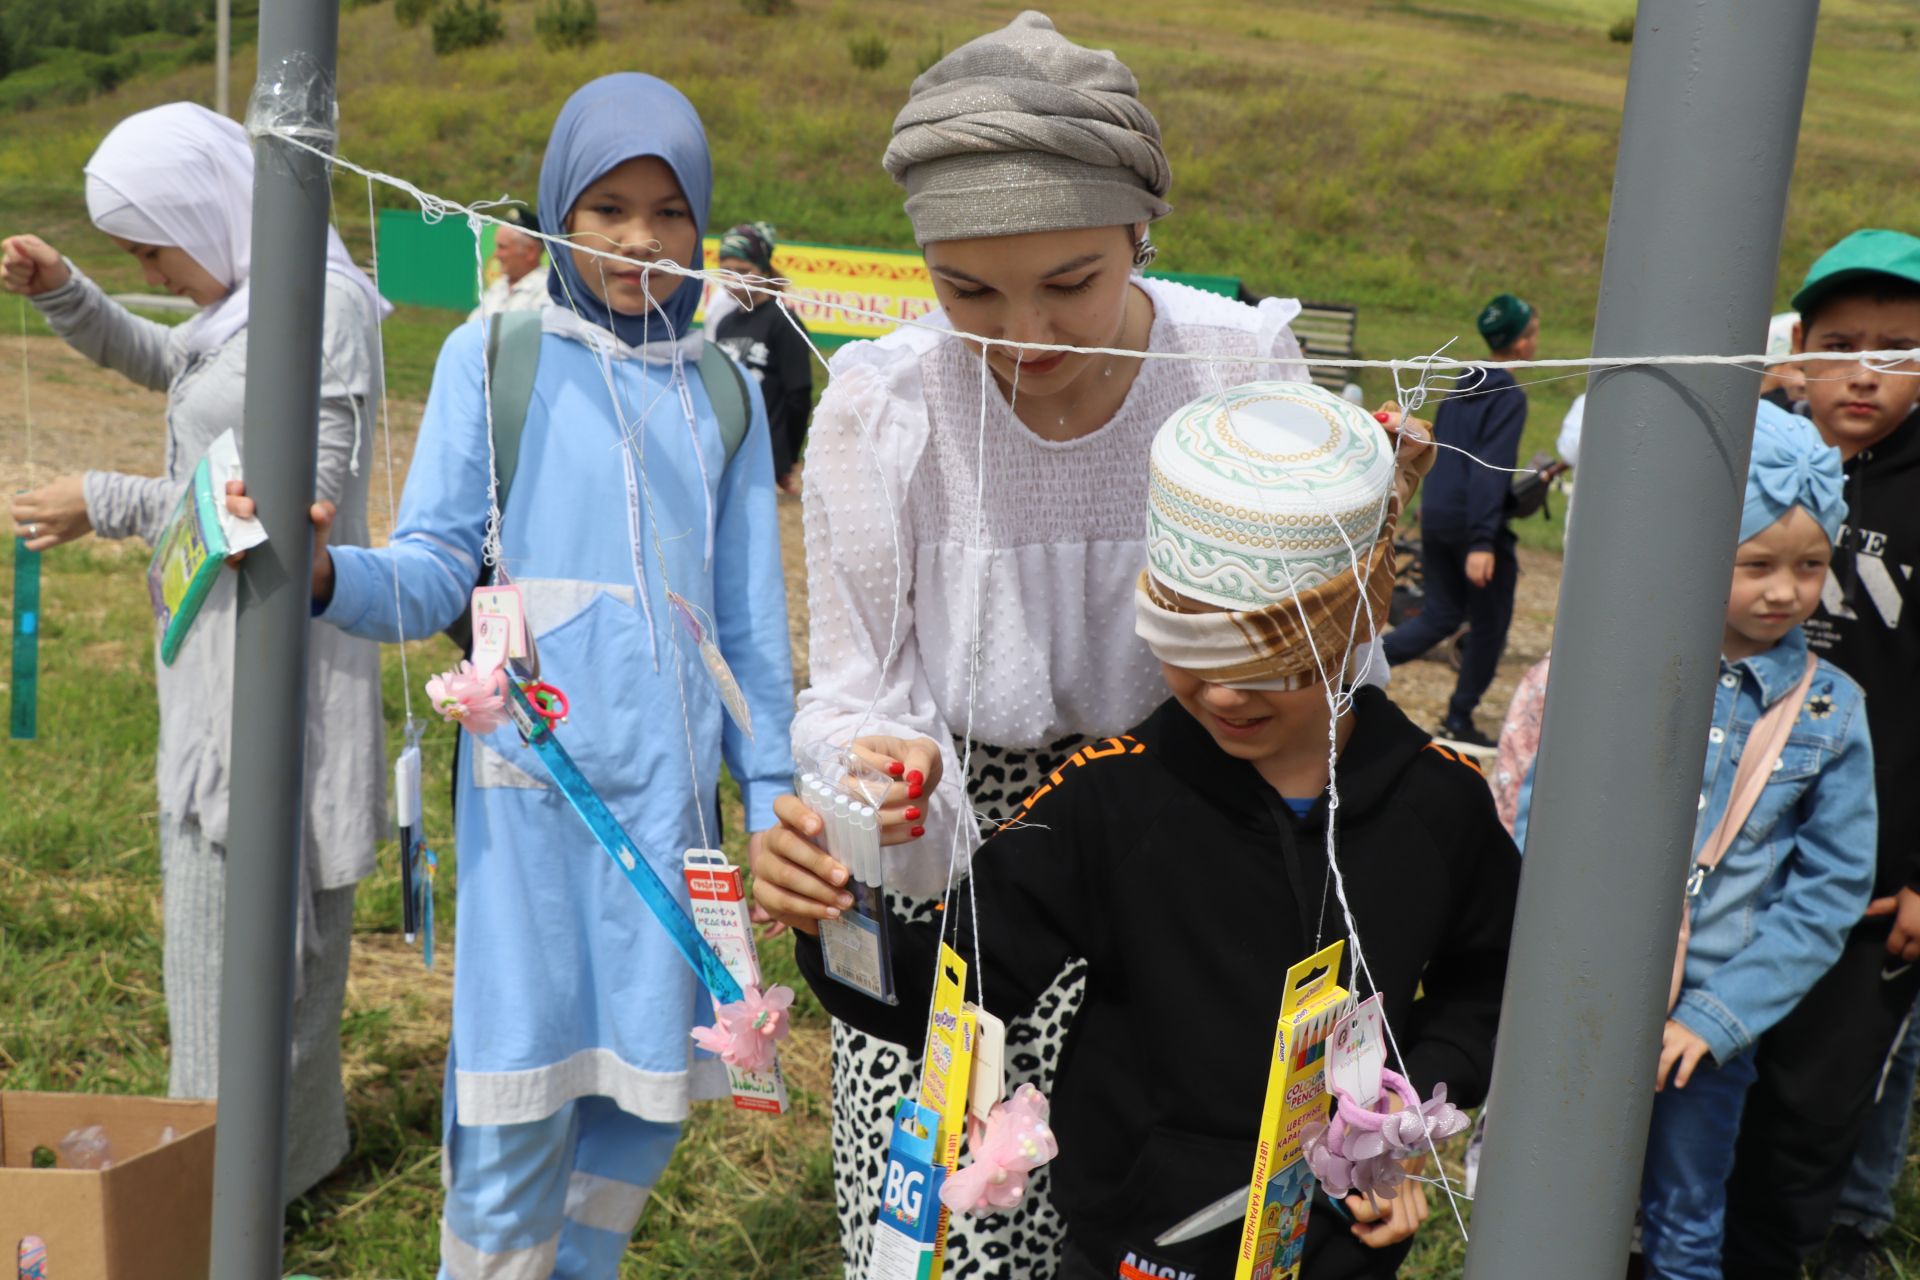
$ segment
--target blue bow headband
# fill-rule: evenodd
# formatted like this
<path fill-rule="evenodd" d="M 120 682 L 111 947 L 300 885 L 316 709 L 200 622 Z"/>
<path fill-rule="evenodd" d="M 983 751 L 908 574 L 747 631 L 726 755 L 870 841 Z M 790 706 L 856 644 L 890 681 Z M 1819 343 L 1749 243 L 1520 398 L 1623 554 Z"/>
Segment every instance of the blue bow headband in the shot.
<path fill-rule="evenodd" d="M 1839 451 L 1826 444 L 1810 421 L 1763 401 L 1759 404 L 1739 536 L 1742 543 L 1756 536 L 1796 506 L 1803 507 L 1819 523 L 1831 541 L 1836 541 L 1848 511 L 1844 498 L 1844 476 Z"/>

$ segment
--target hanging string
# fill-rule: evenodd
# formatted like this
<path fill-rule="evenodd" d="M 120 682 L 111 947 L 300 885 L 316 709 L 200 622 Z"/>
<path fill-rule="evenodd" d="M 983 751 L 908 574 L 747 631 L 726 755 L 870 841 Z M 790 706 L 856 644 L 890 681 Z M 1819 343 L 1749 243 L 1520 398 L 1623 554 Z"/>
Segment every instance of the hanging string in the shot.
<path fill-rule="evenodd" d="M 1758 373 L 1777 365 L 1827 361 L 1860 363 L 1879 372 L 1899 372 L 1890 366 L 1920 360 L 1920 348 L 1856 352 L 1816 352 L 1726 355 L 1652 353 L 1599 357 L 1509 360 L 1420 357 L 1411 360 L 1259 355 L 1236 356 L 1235 362 L 1258 367 L 1289 365 L 1349 369 L 1456 370 L 1538 368 L 1597 370 L 1655 366 L 1701 366 L 1742 367 Z M 469 205 L 424 191 L 405 179 L 367 168 L 313 146 L 286 129 L 268 126 L 255 132 L 277 137 L 340 168 L 390 186 L 413 197 L 430 223 L 457 213 L 480 223 L 509 225 L 481 211 L 515 201 L 484 201 Z M 964 333 L 965 340 L 982 346 L 1033 352 L 1083 354 L 1180 363 L 1209 363 L 1217 357 L 1194 353 L 1026 342 Z M 773 296 L 778 290 L 745 275 L 716 268 L 691 269 L 665 260 L 651 264 L 651 269 L 737 287 L 749 293 Z M 822 304 L 842 315 L 875 321 L 889 327 L 924 329 L 950 337 L 954 329 L 840 302 Z M 620 254 L 572 244 L 566 239 L 516 227 L 534 238 L 603 258 L 626 261 Z"/>
<path fill-rule="evenodd" d="M 31 485 L 34 473 L 34 437 L 30 385 L 28 303 L 24 294 L 19 301 L 21 379 L 25 449 L 26 483 Z"/>
<path fill-rule="evenodd" d="M 1756 372 L 1784 364 L 1800 364 L 1812 381 L 1822 377 L 1808 368 L 1824 362 L 1842 362 L 1887 372 L 1896 364 L 1920 359 L 1920 349 L 1859 352 L 1806 352 L 1777 356 L 1763 354 L 1737 355 L 1663 354 L 1509 361 L 1448 358 L 1444 348 L 1430 355 L 1408 359 L 1375 359 L 1256 355 L 1235 358 L 1241 365 L 1387 370 L 1395 383 L 1396 398 L 1410 418 L 1426 403 L 1432 381 L 1450 380 L 1461 398 L 1491 393 L 1479 385 L 1490 368 L 1574 370 L 1539 380 L 1545 382 L 1621 368 L 1659 366 L 1740 367 Z M 1192 353 L 1033 343 L 955 333 L 942 326 L 841 303 L 825 304 L 838 314 L 873 320 L 892 327 L 930 329 L 950 340 L 962 336 L 979 348 L 982 362 L 981 439 L 977 453 L 976 538 L 983 518 L 987 351 L 993 347 L 1041 353 L 1064 353 L 1207 364 L 1218 382 L 1218 357 Z M 1343 687 L 1344 672 L 1331 672 L 1310 627 L 1302 628 L 1328 700 L 1329 718 L 1327 856 L 1329 881 L 1354 953 L 1353 968 L 1357 980 L 1378 992 L 1360 940 L 1337 853 L 1337 819 L 1340 800 L 1337 781 L 1339 717 L 1351 709 L 1352 693 Z M 467 205 L 428 193 L 401 178 L 367 169 L 313 147 L 300 138 L 272 130 L 291 145 L 314 152 L 330 164 L 396 188 L 414 199 L 430 223 L 455 213 L 464 215 L 475 232 L 477 262 L 484 277 L 478 242 L 480 225 L 499 221 L 480 211 L 496 202 Z M 973 583 L 966 717 L 967 735 L 962 749 L 960 787 L 963 793 L 971 769 L 972 726 L 982 648 L 980 632 L 982 616 L 980 583 Z M 858 725 L 863 729 L 879 703 L 880 687 L 899 650 L 900 588 L 905 571 L 897 515 L 890 491 L 886 503 L 893 526 L 896 574 L 893 622 L 879 684 Z M 665 261 L 650 263 L 647 270 L 714 281 L 751 295 L 776 296 L 780 290 L 736 273 L 715 269 L 695 270 Z M 641 486 L 657 559 L 664 563 L 652 497 L 644 478 L 644 414 L 637 425 L 620 415 L 619 398 L 602 352 L 603 373 L 631 448 L 630 426 L 640 425 Z M 961 850 L 968 842 L 963 824 L 973 816 L 970 804 L 959 805 L 949 847 L 948 886 L 942 910 L 951 906 Z M 497 489 L 490 478 L 487 561 L 495 564 L 499 553 Z M 865 414 L 855 407 L 856 422 L 884 487 L 888 482 L 877 444 Z M 1377 629 L 1363 592 L 1347 637 L 1350 650 L 1364 620 L 1371 643 L 1377 642 Z M 626 260 L 623 255 L 571 243 L 570 238 L 528 233 L 552 245 L 604 259 Z M 1457 1193 L 1442 1167 L 1440 1181 L 1418 1178 L 1442 1187 L 1464 1239 L 1466 1231 Z M 1362 557 L 1341 528 L 1353 565 L 1370 567 L 1378 548 L 1370 546 Z M 1518 473 L 1526 468 L 1492 466 L 1466 450 L 1434 441 L 1429 447 L 1454 450 L 1493 470 Z M 975 970 L 980 971 L 978 907 L 969 883 L 975 941 Z M 1405 1063 L 1391 1026 L 1383 1024 L 1390 1052 L 1404 1070 Z M 1299 608 L 1299 589 L 1283 557 L 1291 597 Z M 489 457 L 492 461 L 490 388 L 487 399 Z M 825 362 L 809 337 L 808 346 L 824 366 Z M 673 353 L 676 376 L 680 373 L 678 351 Z M 1437 1163 L 1438 1151 L 1429 1138 L 1428 1146 Z M 682 686 L 683 716 L 687 710 Z"/>
<path fill-rule="evenodd" d="M 380 385 L 380 418 L 386 464 L 386 484 L 390 541 L 397 531 L 397 503 L 394 484 L 395 468 L 384 350 L 384 319 L 380 305 L 376 302 L 374 309 L 376 325 L 376 372 Z M 411 698 L 412 684 L 409 669 L 404 607 L 398 566 L 392 567 L 396 625 L 400 640 L 398 648 L 401 667 L 406 743 L 417 746 L 422 736 L 414 715 Z M 375 292 L 379 293 L 380 271 L 377 224 L 373 182 L 366 183 Z"/>

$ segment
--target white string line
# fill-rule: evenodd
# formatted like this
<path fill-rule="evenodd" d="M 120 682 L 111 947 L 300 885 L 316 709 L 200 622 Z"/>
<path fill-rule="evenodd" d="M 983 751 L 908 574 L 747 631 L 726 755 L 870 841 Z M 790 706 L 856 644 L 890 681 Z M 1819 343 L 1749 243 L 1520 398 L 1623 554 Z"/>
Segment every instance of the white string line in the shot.
<path fill-rule="evenodd" d="M 31 405 L 28 327 L 28 305 L 26 296 L 22 295 L 19 299 L 21 376 L 25 444 L 26 484 L 32 484 L 34 477 L 34 437 Z"/>
<path fill-rule="evenodd" d="M 373 309 L 376 323 L 375 373 L 380 382 L 380 414 L 386 464 L 386 485 L 389 513 L 389 541 L 397 531 L 397 506 L 394 487 L 395 468 L 388 398 L 384 346 L 384 319 L 379 298 L 379 260 L 377 226 L 373 184 L 370 179 L 366 185 L 368 200 L 370 236 L 376 297 Z M 412 688 L 408 661 L 403 599 L 398 565 L 394 563 L 391 567 L 396 609 L 396 628 L 399 635 L 399 653 L 402 670 L 403 701 L 406 719 L 405 734 L 408 745 L 416 745 L 416 724 L 411 701 Z"/>
<path fill-rule="evenodd" d="M 1408 407 L 1409 417 L 1425 399 L 1425 379 L 1443 369 L 1482 370 L 1494 367 L 1519 368 L 1608 369 L 1653 365 L 1734 366 L 1767 369 L 1775 365 L 1826 361 L 1873 365 L 1876 360 L 1890 364 L 1920 359 L 1920 349 L 1862 352 L 1803 352 L 1779 356 L 1653 355 L 1512 361 L 1448 360 L 1438 356 L 1407 360 L 1375 360 L 1298 356 L 1249 356 L 1241 362 L 1253 365 L 1299 364 L 1307 366 L 1357 369 L 1382 368 L 1392 371 L 1398 389 L 1401 371 L 1418 372 L 1422 379 L 1416 401 Z M 967 337 L 984 349 L 995 346 L 1023 350 L 1183 361 L 1218 366 L 1214 357 L 1172 352 L 1138 351 L 1105 347 L 1081 347 L 1064 344 L 1029 343 L 964 334 L 916 320 L 904 320 L 882 313 L 838 303 L 823 305 L 842 314 L 878 320 L 895 326 L 929 329 L 947 336 Z M 430 222 L 438 220 L 450 212 L 464 212 L 476 235 L 476 256 L 478 252 L 478 225 L 483 221 L 500 223 L 472 207 L 427 193 L 405 180 L 373 172 L 314 147 L 291 135 L 279 134 L 288 142 L 315 153 L 331 163 L 393 186 L 413 196 Z M 757 283 L 754 278 L 716 269 L 693 270 L 667 260 L 649 264 L 649 269 L 690 278 L 702 278 L 736 286 L 749 294 L 778 295 L 778 288 Z M 1329 870 L 1354 942 L 1356 965 L 1371 986 L 1373 980 L 1358 943 L 1345 893 L 1344 878 L 1330 849 Z M 979 601 L 975 599 L 974 641 L 970 655 L 968 723 L 971 727 L 973 695 L 980 649 L 978 637 Z M 534 233 L 537 238 L 598 257 L 632 261 L 624 256 L 572 244 L 570 238 Z M 1329 693 L 1331 763 L 1337 763 L 1337 720 L 1340 701 Z M 959 846 L 959 824 L 967 806 L 962 806 L 963 814 L 957 815 L 955 844 L 950 848 L 948 901 L 951 897 L 951 879 Z M 1325 663 L 1307 627 L 1309 644 L 1324 685 L 1331 687 L 1326 678 Z M 1333 839 L 1333 815 L 1338 805 L 1337 788 L 1330 776 L 1329 844 Z M 896 635 L 890 639 L 887 667 L 890 667 L 897 638 L 898 593 L 896 589 L 895 612 Z M 971 739 L 970 733 L 962 773 L 970 769 Z M 1397 1059 L 1400 1054 L 1389 1027 L 1386 1032 Z M 863 719 L 870 714 L 878 698 L 878 690 Z M 870 437 L 863 415 L 861 421 L 863 436 Z M 1525 468 L 1492 468 L 1517 473 Z M 1374 629 L 1371 613 L 1367 612 L 1370 634 Z M 1350 541 L 1342 528 L 1342 535 L 1352 553 Z M 896 553 L 896 581 L 901 568 Z M 983 388 L 982 412 L 984 429 L 985 398 Z M 1447 1187 L 1450 1201 L 1454 1198 L 1449 1182 Z M 1435 441 L 1434 447 L 1453 448 Z M 1453 1210 L 1458 1220 L 1460 1214 L 1456 1203 Z M 977 904 L 975 924 L 977 945 Z M 1473 456 L 1468 450 L 1455 450 Z M 897 546 L 897 521 L 894 529 Z M 1292 593 L 1298 602 L 1297 588 Z"/>
<path fill-rule="evenodd" d="M 1307 356 L 1246 355 L 1234 357 L 1237 363 L 1259 366 L 1302 364 L 1311 367 L 1397 370 L 1522 368 L 1611 369 L 1659 365 L 1682 366 L 1734 366 L 1762 371 L 1777 365 L 1821 361 L 1844 361 L 1868 364 L 1880 372 L 1900 372 L 1877 366 L 1920 361 L 1919 348 L 1855 352 L 1807 352 L 1772 355 L 1639 354 L 1598 357 L 1519 360 L 1477 360 L 1428 357 L 1388 360 Z M 417 201 L 428 222 L 438 222 L 450 214 L 463 214 L 477 229 L 479 222 L 507 226 L 547 243 L 596 256 L 632 263 L 623 255 L 575 244 L 569 236 L 555 236 L 519 227 L 480 211 L 517 202 L 512 200 L 482 201 L 469 205 L 425 191 L 407 180 L 362 166 L 314 146 L 282 127 L 256 129 L 255 134 L 273 136 L 322 158 L 331 165 L 394 187 Z M 837 302 L 820 302 L 823 309 L 900 328 L 917 328 L 960 337 L 984 347 L 1055 353 L 1106 355 L 1133 359 L 1204 363 L 1214 358 L 1203 354 L 1026 342 L 961 333 L 948 327 Z M 751 293 L 777 295 L 780 289 L 751 276 L 715 268 L 692 269 L 664 260 L 649 264 L 653 270 L 735 286 Z"/>
<path fill-rule="evenodd" d="M 665 386 L 643 410 L 639 428 L 641 458 L 638 477 L 648 522 L 650 538 L 661 576 L 663 593 L 671 589 L 669 572 L 644 456 L 647 425 L 654 409 L 671 389 L 677 388 L 691 438 L 691 447 L 698 464 L 702 492 L 706 505 L 705 570 L 710 576 L 714 537 L 713 490 L 698 436 L 698 426 L 687 387 L 681 350 L 676 343 Z M 713 845 L 705 819 L 703 784 L 698 766 L 685 679 L 685 655 L 681 646 L 674 645 L 671 659 L 682 716 L 693 803 L 703 848 Z M 665 311 L 653 297 L 651 273 L 642 268 L 642 291 L 648 305 L 642 316 L 642 349 L 649 345 L 651 319 L 657 311 L 667 326 L 670 342 L 678 337 Z M 599 266 L 603 299 L 608 295 L 603 260 Z M 616 419 L 622 416 L 615 402 Z M 645 381 L 645 365 L 640 373 Z"/>
<path fill-rule="evenodd" d="M 965 725 L 955 781 L 959 795 L 950 839 L 946 884 L 940 908 L 939 935 L 943 943 L 953 913 L 952 909 L 960 851 L 978 840 L 978 818 L 968 797 L 979 670 L 982 653 L 983 601 L 987 575 L 984 499 L 985 479 L 984 457 L 988 412 L 989 365 L 983 350 L 980 354 L 980 409 L 976 448 L 976 492 L 969 541 L 979 567 L 969 575 L 968 670 Z M 977 900 L 970 856 L 967 887 L 974 938 L 973 974 L 981 1008 L 985 1006 Z M 927 1020 L 930 1026 L 938 1000 L 941 958 L 936 946 L 934 984 Z M 917 1094 L 924 1091 L 928 1055 L 922 1055 Z M 1017 398 L 1017 364 L 1012 393 Z M 971 833 L 967 830 L 968 822 L 977 823 Z"/>

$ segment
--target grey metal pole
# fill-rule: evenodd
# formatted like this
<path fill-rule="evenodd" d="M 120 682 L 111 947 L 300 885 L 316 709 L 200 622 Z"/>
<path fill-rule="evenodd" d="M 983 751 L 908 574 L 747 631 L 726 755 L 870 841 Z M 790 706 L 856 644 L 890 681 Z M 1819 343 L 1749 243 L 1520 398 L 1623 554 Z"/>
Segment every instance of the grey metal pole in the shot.
<path fill-rule="evenodd" d="M 1758 387 L 1757 374 L 1732 368 L 1667 366 L 1618 371 L 1594 377 L 1586 411 L 1579 485 L 1555 632 L 1554 660 L 1492 1086 L 1493 1102 L 1465 1272 L 1470 1280 L 1618 1280 L 1623 1273 L 1653 1098 L 1653 1075 L 1675 950 Z M 1764 345 L 1819 0 L 1776 0 L 1762 20 L 1741 0 L 1640 0 L 1593 346 L 1595 355 L 1750 353 Z"/>
<path fill-rule="evenodd" d="M 328 165 L 276 136 L 256 133 L 252 223 L 254 276 L 250 299 L 242 468 L 270 540 L 248 554 L 240 572 L 233 686 L 232 757 L 221 999 L 219 1119 L 215 1154 L 212 1280 L 262 1280 L 280 1275 L 299 851 L 301 847 L 312 534 L 307 515 L 315 490 L 326 243 L 330 206 Z M 338 0 L 268 0 L 261 15 L 259 75 L 246 116 L 251 131 L 266 125 L 291 130 L 314 146 L 332 146 Z"/>
<path fill-rule="evenodd" d="M 231 0 L 216 0 L 216 112 L 224 117 L 230 114 Z"/>

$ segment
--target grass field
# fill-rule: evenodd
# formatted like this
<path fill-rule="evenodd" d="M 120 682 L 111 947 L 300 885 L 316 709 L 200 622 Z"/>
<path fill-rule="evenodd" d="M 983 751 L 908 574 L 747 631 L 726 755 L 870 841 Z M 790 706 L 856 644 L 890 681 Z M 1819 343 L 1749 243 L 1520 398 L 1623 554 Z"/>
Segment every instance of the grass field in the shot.
<path fill-rule="evenodd" d="M 1049 10 L 1069 35 L 1115 48 L 1134 68 L 1168 135 L 1178 211 L 1156 232 L 1166 267 L 1243 275 L 1258 290 L 1359 303 L 1365 354 L 1411 356 L 1463 336 L 1485 295 L 1510 287 L 1537 300 L 1546 318 L 1542 355 L 1586 355 L 1629 48 L 1606 37 L 1629 0 L 1428 0 L 1424 3 L 1204 0 L 1177 7 L 1089 0 Z M 910 247 L 898 193 L 877 166 L 892 115 L 918 67 L 1021 6 L 801 0 L 793 15 L 765 19 L 697 0 L 601 0 L 603 41 L 586 51 L 551 55 L 530 38 L 532 0 L 507 0 L 505 45 L 436 60 L 424 28 L 400 28 L 390 3 L 357 4 L 343 15 L 341 153 L 459 199 L 531 194 L 551 115 L 571 88 L 601 71 L 640 68 L 673 78 L 702 108 L 716 151 L 715 224 L 767 216 L 794 239 Z M 47 560 L 40 741 L 0 747 L 0 1088 L 163 1093 L 166 1076 L 152 780 L 153 681 L 140 549 L 84 543 Z M 288 1267 L 328 1278 L 430 1276 L 436 1241 L 438 1114 L 448 995 L 445 973 L 425 974 L 397 937 L 398 893 L 390 846 L 360 894 L 346 1036 L 355 1146 L 344 1170 L 288 1212 Z M 778 1124 L 702 1107 L 635 1240 L 626 1276 L 825 1277 L 838 1274 L 826 1146 L 825 1020 L 804 996 L 789 1065 L 797 1112 Z M 1778 297 L 1821 246 L 1858 225 L 1920 226 L 1920 110 L 1914 9 L 1893 0 L 1828 0 L 1823 10 Z M 107 97 L 23 111 L 0 80 L 10 126 L 0 138 L 0 234 L 37 230 L 113 288 L 139 288 L 137 271 L 85 224 L 79 167 L 110 123 L 132 110 L 184 96 L 211 100 L 211 68 L 196 64 L 132 79 Z M 457 315 L 403 308 L 386 330 L 403 462 L 436 349 Z M 34 387 L 43 468 L 87 465 L 62 416 L 79 384 L 41 365 Z M 1457 1276 L 1464 1248 L 1440 1213 L 1405 1275 Z M 1577 379 L 1536 385 L 1527 448 L 1548 448 Z M 343 179 L 336 189 L 340 226 L 358 256 L 366 257 L 366 187 Z M 1911 1176 L 1902 1194 L 1902 1264 L 1920 1276 L 1920 1204 Z M 0 471 L 18 473 L 18 411 L 0 399 Z M 856 69 L 847 45 L 873 35 L 889 47 L 884 67 Z M 427 831 L 448 838 L 444 788 L 427 786 Z M 386 654 L 388 724 L 400 725 L 400 663 Z M 158 437 L 157 401 L 113 422 Z M 414 645 L 414 678 L 446 662 L 438 641 Z M 444 777 L 452 736 L 429 738 L 428 778 Z M 1528 521 L 1527 540 L 1557 547 L 1558 525 Z M 247 48 L 233 75 L 238 97 L 253 76 Z M 0 566 L 0 612 L 10 599 L 11 566 Z"/>

